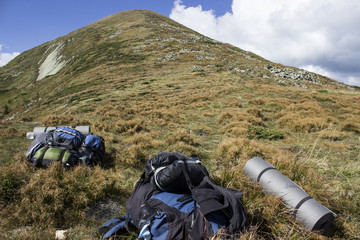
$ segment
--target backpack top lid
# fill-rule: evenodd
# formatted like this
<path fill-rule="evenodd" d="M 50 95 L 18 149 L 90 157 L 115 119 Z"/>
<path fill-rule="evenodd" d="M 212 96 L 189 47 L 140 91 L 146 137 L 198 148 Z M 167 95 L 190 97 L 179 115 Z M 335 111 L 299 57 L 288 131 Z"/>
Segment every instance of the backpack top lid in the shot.
<path fill-rule="evenodd" d="M 152 158 L 146 163 L 145 168 L 145 175 L 150 178 L 152 183 L 158 187 L 162 191 L 177 193 L 190 193 L 190 188 L 198 185 L 202 181 L 205 176 L 209 176 L 207 169 L 202 165 L 199 157 L 195 155 L 188 157 L 182 154 L 176 153 L 165 152 L 161 152 Z"/>
<path fill-rule="evenodd" d="M 62 126 L 54 130 L 59 134 L 57 135 L 63 136 L 68 138 L 69 136 L 69 135 L 74 137 L 78 139 L 78 141 L 82 142 L 84 139 L 84 135 L 79 131 L 73 128 Z"/>
<path fill-rule="evenodd" d="M 84 136 L 81 132 L 73 128 L 62 126 L 54 130 L 47 140 L 48 144 L 53 146 L 57 146 L 64 147 L 68 149 L 76 149 L 80 147 L 85 137 Z"/>
<path fill-rule="evenodd" d="M 145 168 L 145 174 L 148 176 L 152 176 L 157 168 L 158 168 L 169 165 L 179 160 L 188 160 L 190 159 L 186 156 L 182 154 L 169 152 L 161 152 L 157 154 L 146 163 Z"/>

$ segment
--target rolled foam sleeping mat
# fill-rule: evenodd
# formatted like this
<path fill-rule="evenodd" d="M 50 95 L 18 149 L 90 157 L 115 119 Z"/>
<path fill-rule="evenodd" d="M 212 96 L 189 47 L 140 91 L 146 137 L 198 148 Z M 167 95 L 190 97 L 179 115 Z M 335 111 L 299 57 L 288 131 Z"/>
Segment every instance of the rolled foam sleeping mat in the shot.
<path fill-rule="evenodd" d="M 54 130 L 58 127 L 34 127 L 33 132 L 28 132 L 27 134 L 27 138 L 30 139 L 34 139 L 38 134 L 49 131 Z M 89 135 L 91 133 L 90 128 L 90 126 L 75 126 L 70 128 L 74 128 L 80 132 L 85 135 Z"/>
<path fill-rule="evenodd" d="M 76 126 L 75 129 L 79 131 L 83 134 L 85 135 L 89 135 L 91 133 L 90 128 L 90 126 Z"/>
<path fill-rule="evenodd" d="M 292 212 L 297 221 L 298 221 L 307 229 L 311 231 L 318 231 L 322 233 L 327 233 L 329 230 L 336 216 L 337 215 L 314 199 L 296 184 L 278 171 L 269 163 L 258 157 L 256 157 L 249 160 L 245 165 L 243 170 L 244 174 L 248 176 L 252 182 L 257 183 L 269 194 L 271 194 L 279 196 L 285 204 Z"/>

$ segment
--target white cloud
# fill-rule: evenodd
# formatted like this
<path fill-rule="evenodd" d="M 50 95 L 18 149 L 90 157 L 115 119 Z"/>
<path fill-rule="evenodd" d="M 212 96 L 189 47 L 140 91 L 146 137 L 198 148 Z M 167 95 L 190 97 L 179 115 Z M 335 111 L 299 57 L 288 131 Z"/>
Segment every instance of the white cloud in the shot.
<path fill-rule="evenodd" d="M 317 73 L 321 75 L 326 76 L 330 78 L 335 79 L 339 81 L 347 84 L 350 85 L 360 86 L 360 74 L 358 73 L 346 73 L 336 72 L 332 72 L 323 68 L 319 66 L 311 65 L 308 65 L 304 66 L 299 67 L 301 68 L 311 72 Z"/>
<path fill-rule="evenodd" d="M 0 67 L 4 66 L 5 65 L 10 61 L 20 54 L 19 52 L 7 53 L 5 53 L 1 52 L 2 50 L 3 45 L 1 43 L 0 45 Z"/>
<path fill-rule="evenodd" d="M 302 66 L 299 68 L 304 69 L 311 72 L 317 73 L 321 75 L 331 77 L 335 77 L 335 76 L 326 70 L 319 66 L 309 65 L 305 65 L 307 66 Z"/>
<path fill-rule="evenodd" d="M 360 32 L 357 26 L 360 21 L 360 5 L 357 0 L 319 0 L 315 1 L 305 0 L 232 0 L 232 12 L 217 17 L 213 11 L 204 11 L 200 5 L 196 7 L 187 7 L 180 0 L 176 0 L 170 14 L 170 18 L 214 39 L 232 44 L 246 50 L 251 51 L 273 61 L 294 66 L 315 66 L 322 69 L 323 74 L 330 74 L 326 76 L 341 76 L 340 81 L 359 84 L 356 76 L 360 76 L 360 69 L 358 64 L 360 60 Z"/>
<path fill-rule="evenodd" d="M 196 7 L 188 7 L 184 6 L 180 0 L 176 0 L 174 3 L 174 7 L 175 6 L 172 10 L 170 17 L 172 16 L 176 16 L 182 18 L 182 20 L 181 21 L 175 20 L 186 26 L 192 26 L 195 24 L 191 22 L 193 21 L 197 21 L 196 27 L 197 31 L 203 34 L 208 35 L 212 35 L 216 34 L 217 26 L 217 21 L 216 16 L 212 10 L 206 11 L 202 10 L 202 6 L 200 5 Z"/>

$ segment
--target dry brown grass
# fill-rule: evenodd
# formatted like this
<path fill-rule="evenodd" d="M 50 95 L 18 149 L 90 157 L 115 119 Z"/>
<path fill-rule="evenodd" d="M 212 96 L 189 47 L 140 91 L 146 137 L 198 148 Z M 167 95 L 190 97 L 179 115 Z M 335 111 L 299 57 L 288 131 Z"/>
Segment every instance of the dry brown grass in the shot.
<path fill-rule="evenodd" d="M 7 138 L 18 137 L 24 137 L 25 135 L 25 133 L 15 128 L 10 126 L 11 127 L 4 126 L 0 126 L 0 135 Z"/>
<path fill-rule="evenodd" d="M 250 108 L 245 111 L 226 111 L 220 114 L 217 119 L 217 123 L 223 126 L 224 132 L 231 136 L 241 136 L 245 134 L 251 126 L 264 126 L 264 117 L 262 113 L 259 109 L 255 108 Z"/>
<path fill-rule="evenodd" d="M 307 133 L 316 132 L 326 128 L 329 126 L 326 119 L 319 117 L 307 117 L 303 118 L 300 114 L 294 113 L 296 114 L 287 114 L 287 115 L 280 118 L 277 122 L 278 126 L 281 128 L 287 127 L 288 128 L 295 132 L 300 132 Z"/>
<path fill-rule="evenodd" d="M 14 214 L 14 218 L 20 223 L 24 225 L 35 223 L 39 226 L 47 227 L 50 226 L 59 228 L 68 227 L 79 221 L 83 220 L 83 216 L 81 210 L 91 202 L 104 196 L 104 191 L 109 183 L 104 173 L 96 168 L 91 170 L 81 166 L 67 172 L 61 165 L 54 164 L 48 169 L 39 171 L 32 176 L 29 182 L 21 189 L 20 193 L 23 197 L 20 206 Z"/>
<path fill-rule="evenodd" d="M 341 115 L 340 118 L 343 119 L 343 120 L 340 125 L 340 130 L 343 131 L 351 132 L 360 133 L 360 117 L 359 115 L 351 114 L 348 113 L 348 114 Z"/>
<path fill-rule="evenodd" d="M 341 131 L 334 129 L 325 129 L 319 132 L 318 133 L 319 135 L 322 139 L 326 139 L 332 141 L 339 141 L 343 140 L 348 137 L 348 134 L 347 134 L 342 131 Z"/>
<path fill-rule="evenodd" d="M 133 120 L 127 120 L 129 121 L 119 120 L 117 121 L 113 124 L 115 128 L 115 132 L 121 134 L 129 134 L 141 132 L 146 130 L 146 128 L 145 124 L 141 121 L 136 119 Z"/>
<path fill-rule="evenodd" d="M 200 140 L 197 140 L 195 136 L 190 133 L 189 131 L 183 130 L 176 130 L 172 135 L 167 138 L 167 143 L 171 145 L 180 142 L 184 143 L 191 146 L 199 146 L 201 145 L 199 141 Z"/>
<path fill-rule="evenodd" d="M 137 133 L 132 136 L 126 139 L 122 142 L 121 141 L 122 146 L 120 150 L 124 152 L 124 162 L 131 165 L 132 164 L 143 164 L 149 159 L 151 158 L 150 153 L 152 149 L 156 149 L 164 143 L 160 140 L 158 140 L 158 135 L 155 133 L 151 134 L 147 133 Z"/>
<path fill-rule="evenodd" d="M 88 125 L 89 123 L 89 121 L 83 118 L 78 117 L 80 116 L 58 115 L 48 115 L 43 118 L 42 117 L 41 124 L 43 126 L 65 126 L 63 125 L 71 126 Z"/>
<path fill-rule="evenodd" d="M 276 148 L 270 145 L 263 144 L 256 141 L 245 138 L 230 138 L 225 140 L 217 147 L 217 153 L 219 160 L 218 160 L 221 164 L 225 164 L 227 166 L 244 166 L 246 161 L 252 158 L 257 156 L 266 159 L 275 159 L 285 151 L 280 151 Z"/>

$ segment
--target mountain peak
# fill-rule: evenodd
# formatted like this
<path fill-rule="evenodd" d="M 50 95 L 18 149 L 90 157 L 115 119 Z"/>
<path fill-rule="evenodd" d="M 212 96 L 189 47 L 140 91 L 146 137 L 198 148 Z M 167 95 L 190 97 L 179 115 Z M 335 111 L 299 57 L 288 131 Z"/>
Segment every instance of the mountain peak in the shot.
<path fill-rule="evenodd" d="M 26 92 L 30 96 L 44 95 L 43 99 L 50 99 L 62 92 L 61 96 L 77 93 L 69 89 L 73 86 L 99 84 L 97 79 L 101 79 L 104 84 L 110 81 L 123 81 L 124 75 L 131 83 L 139 78 L 147 79 L 158 78 L 165 75 L 170 79 L 183 78 L 187 73 L 189 77 L 203 81 L 202 75 L 210 79 L 217 79 L 225 77 L 243 82 L 250 81 L 266 82 L 270 84 L 304 88 L 335 88 L 354 89 L 348 86 L 322 76 L 299 69 L 284 66 L 270 62 L 254 54 L 224 43 L 219 42 L 202 35 L 164 16 L 148 10 L 131 10 L 111 15 L 68 34 L 34 48 L 21 54 L 6 66 L 0 69 L 0 80 L 3 86 L 1 91 L 6 93 L 6 97 L 13 98 L 17 92 Z M 27 107 L 19 101 L 15 107 L 20 110 Z M 38 92 L 44 90 L 38 86 L 46 85 L 46 93 Z M 65 93 L 62 89 L 68 89 Z"/>

